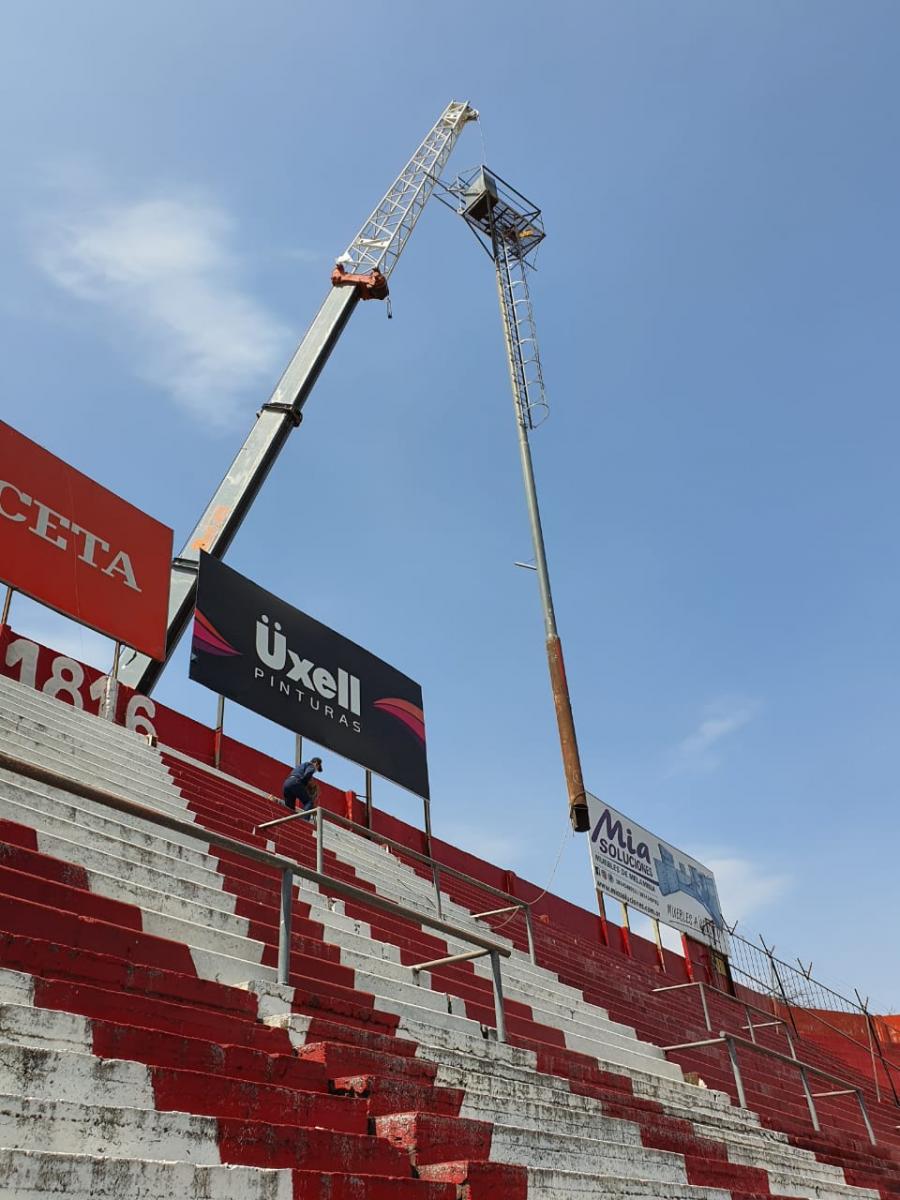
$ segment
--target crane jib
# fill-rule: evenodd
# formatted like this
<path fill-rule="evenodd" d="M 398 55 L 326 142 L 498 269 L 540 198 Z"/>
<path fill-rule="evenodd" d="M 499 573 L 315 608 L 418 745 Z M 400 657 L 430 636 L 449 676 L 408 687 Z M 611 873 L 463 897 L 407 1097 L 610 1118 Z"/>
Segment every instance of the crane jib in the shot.
<path fill-rule="evenodd" d="M 359 300 L 387 297 L 387 281 L 404 248 L 462 129 L 479 114 L 465 102 L 450 102 L 336 264 L 340 274 L 366 277 L 350 281 L 354 286 L 332 286 L 269 400 L 259 411 L 253 427 L 192 533 L 172 564 L 165 659 L 161 663 L 133 650 L 123 651 L 119 671 L 120 681 L 138 692 L 150 693 L 189 623 L 196 593 L 199 556 L 201 549 L 218 558 L 223 557 L 291 431 L 300 423 L 303 406 Z"/>

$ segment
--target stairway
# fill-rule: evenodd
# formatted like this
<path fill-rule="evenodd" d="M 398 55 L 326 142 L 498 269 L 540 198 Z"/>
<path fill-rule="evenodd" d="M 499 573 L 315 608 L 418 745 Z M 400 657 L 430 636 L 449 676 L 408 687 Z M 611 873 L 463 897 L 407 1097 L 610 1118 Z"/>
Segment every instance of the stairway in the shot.
<path fill-rule="evenodd" d="M 182 835 L 4 770 L 0 780 L 0 1195 L 20 1200 L 39 1196 L 253 1198 L 348 1200 L 618 1196 L 707 1198 L 776 1195 L 832 1198 L 900 1195 L 900 1163 L 888 1113 L 878 1113 L 879 1146 L 868 1146 L 841 1105 L 828 1114 L 841 1124 L 812 1138 L 785 1080 L 763 1061 L 746 1071 L 764 1114 L 734 1106 L 713 1057 L 698 1056 L 707 1088 L 690 1085 L 659 1045 L 703 1035 L 687 996 L 652 997 L 643 975 L 555 930 L 538 928 L 538 966 L 529 961 L 518 932 L 503 970 L 509 1044 L 496 1041 L 489 964 L 479 959 L 413 975 L 410 965 L 472 948 L 364 904 L 332 899 L 305 880 L 294 892 L 290 988 L 276 984 L 279 878 L 262 864 L 208 846 L 205 829 L 315 865 L 313 830 L 298 821 L 265 838 L 254 827 L 284 812 L 252 786 L 148 745 L 144 739 L 0 677 L 0 740 L 4 751 L 195 824 L 196 836 Z M 351 832 L 327 827 L 325 872 L 419 911 L 434 911 L 430 882 L 411 866 Z M 473 919 L 472 906 L 455 885 L 442 903 L 447 921 L 486 933 L 491 924 Z"/>

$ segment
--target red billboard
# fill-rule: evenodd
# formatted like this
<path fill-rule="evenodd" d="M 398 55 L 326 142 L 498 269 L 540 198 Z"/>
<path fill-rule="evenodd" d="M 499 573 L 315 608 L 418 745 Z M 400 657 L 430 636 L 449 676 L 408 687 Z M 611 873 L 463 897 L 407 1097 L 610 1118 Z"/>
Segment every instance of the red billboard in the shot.
<path fill-rule="evenodd" d="M 106 635 L 157 659 L 164 658 L 172 544 L 172 531 L 4 423 L 0 421 L 0 581 Z"/>

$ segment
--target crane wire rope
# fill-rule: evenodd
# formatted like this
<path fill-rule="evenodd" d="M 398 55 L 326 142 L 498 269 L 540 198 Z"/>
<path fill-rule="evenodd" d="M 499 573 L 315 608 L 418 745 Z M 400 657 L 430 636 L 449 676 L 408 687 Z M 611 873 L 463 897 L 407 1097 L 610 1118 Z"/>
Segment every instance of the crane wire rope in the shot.
<path fill-rule="evenodd" d="M 552 870 L 545 886 L 532 900 L 522 902 L 530 907 L 539 902 L 548 892 L 553 883 L 568 842 L 574 835 L 574 829 L 567 824 Z M 514 919 L 522 911 L 518 908 L 498 924 L 491 925 L 491 929 L 496 932 L 502 929 Z"/>

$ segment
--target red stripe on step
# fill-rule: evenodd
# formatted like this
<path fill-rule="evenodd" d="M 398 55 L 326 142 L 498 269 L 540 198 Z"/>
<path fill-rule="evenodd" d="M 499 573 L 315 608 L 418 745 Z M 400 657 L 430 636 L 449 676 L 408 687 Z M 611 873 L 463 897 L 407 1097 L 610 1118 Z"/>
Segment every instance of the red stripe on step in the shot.
<path fill-rule="evenodd" d="M 33 829 L 6 819 L 0 819 L 0 841 L 28 849 L 37 850 L 37 834 Z"/>

